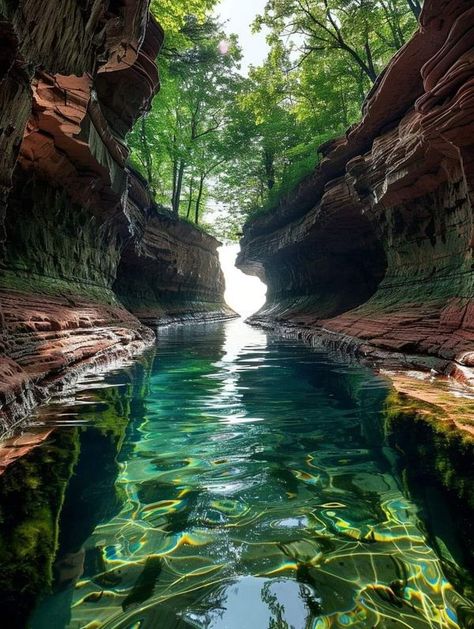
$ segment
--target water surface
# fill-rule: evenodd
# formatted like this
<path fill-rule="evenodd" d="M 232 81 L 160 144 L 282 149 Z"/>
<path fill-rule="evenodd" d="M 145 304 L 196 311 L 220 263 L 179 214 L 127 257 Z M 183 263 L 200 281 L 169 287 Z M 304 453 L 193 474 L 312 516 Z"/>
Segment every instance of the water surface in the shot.
<path fill-rule="evenodd" d="M 160 332 L 157 348 L 132 368 L 121 370 L 100 381 L 90 379 L 72 400 L 48 407 L 36 419 L 36 425 L 58 426 L 52 443 L 36 450 L 29 464 L 3 494 L 10 497 L 18 491 L 30 501 L 31 477 L 37 476 L 34 509 L 44 512 L 55 539 L 32 537 L 31 556 L 42 559 L 30 568 L 37 581 L 52 582 L 52 592 L 37 599 L 28 625 L 37 629 L 76 628 L 323 629 L 331 627 L 436 628 L 469 626 L 470 604 L 459 589 L 465 574 L 445 543 L 442 557 L 435 551 L 419 506 L 411 498 L 397 470 L 398 454 L 384 443 L 383 407 L 388 385 L 363 367 L 348 364 L 297 343 L 278 339 L 237 321 L 226 323 L 172 327 Z M 14 514 L 1 529 L 13 546 L 21 539 L 20 550 L 9 559 L 10 582 L 24 569 L 26 530 L 31 530 L 31 513 Z M 26 594 L 10 594 L 9 603 L 22 607 Z M 57 476 L 43 478 L 49 464 Z M 52 486 L 57 487 L 54 496 L 44 493 Z"/>

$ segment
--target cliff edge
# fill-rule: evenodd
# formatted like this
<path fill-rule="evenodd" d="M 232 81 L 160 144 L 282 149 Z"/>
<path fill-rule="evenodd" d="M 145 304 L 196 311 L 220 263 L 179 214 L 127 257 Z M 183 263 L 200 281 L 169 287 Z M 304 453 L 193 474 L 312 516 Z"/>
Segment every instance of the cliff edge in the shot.
<path fill-rule="evenodd" d="M 160 83 L 155 60 L 163 40 L 163 30 L 148 11 L 149 0 L 129 0 L 84 2 L 80 0 L 21 0 L 0 3 L 0 430 L 22 419 L 34 405 L 86 368 L 137 354 L 154 341 L 153 327 L 176 319 L 225 317 L 232 314 L 223 300 L 224 284 L 217 256 L 218 241 L 155 207 L 146 182 L 128 166 L 125 137 L 137 119 L 147 111 Z"/>
<path fill-rule="evenodd" d="M 318 337 L 323 343 L 348 347 L 360 355 L 374 359 L 391 357 L 406 365 L 431 368 L 474 384 L 474 227 L 472 206 L 474 195 L 474 7 L 466 0 L 426 0 L 417 33 L 397 54 L 380 77 L 364 104 L 362 120 L 343 135 L 319 148 L 323 158 L 315 171 L 273 212 L 250 221 L 245 227 L 237 265 L 246 273 L 259 275 L 268 286 L 268 302 L 252 321 L 293 330 L 297 335 Z"/>

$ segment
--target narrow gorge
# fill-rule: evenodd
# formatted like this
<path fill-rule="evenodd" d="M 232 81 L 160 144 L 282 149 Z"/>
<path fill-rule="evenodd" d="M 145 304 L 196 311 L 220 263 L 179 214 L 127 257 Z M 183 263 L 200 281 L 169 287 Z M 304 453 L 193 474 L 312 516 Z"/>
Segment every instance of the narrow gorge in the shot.
<path fill-rule="evenodd" d="M 314 629 L 345 628 L 467 629 L 474 626 L 474 10 L 470 0 L 410 0 L 393 33 L 398 50 L 373 82 L 357 122 L 313 151 L 310 171 L 293 184 L 289 177 L 303 145 L 294 138 L 282 171 L 284 181 L 276 196 L 274 146 L 294 133 L 288 121 L 281 136 L 276 123 L 268 125 L 260 171 L 246 170 L 265 124 L 261 111 L 250 125 L 246 119 L 258 68 L 236 78 L 224 66 L 222 82 L 198 77 L 216 47 L 206 30 L 215 2 L 152 0 L 0 0 L 0 563 L 0 605 L 6 627 L 41 629 Z M 241 238 L 236 267 L 267 285 L 266 304 L 244 322 L 225 301 L 226 282 L 219 258 L 220 241 L 199 219 L 204 204 L 213 219 L 227 202 L 232 212 L 210 226 L 214 234 Z M 288 25 L 271 11 L 297 6 L 329 34 L 344 53 L 343 15 L 376 9 L 388 20 L 405 1 L 282 0 L 264 3 L 266 24 Z M 250 194 L 232 195 L 257 173 L 267 188 L 268 200 L 246 212 L 242 227 L 233 223 Z M 217 32 L 217 63 L 230 59 L 235 40 Z M 269 87 L 262 108 L 275 96 L 285 122 L 292 98 L 279 98 L 280 85 Z M 284 38 L 267 32 L 273 71 Z M 297 45 L 281 63 L 290 83 Z M 192 120 L 188 144 L 177 138 L 186 115 Z M 165 174 L 172 182 L 171 208 L 162 203 Z M 242 280 L 237 302 L 249 305 L 252 289 Z M 176 126 L 165 143 L 155 117 Z M 217 101 L 201 129 L 197 117 L 213 98 Z M 248 152 L 233 177 L 232 151 Z M 231 90 L 234 110 L 218 100 Z M 202 87 L 204 101 L 184 100 Z M 214 162 L 205 154 L 206 143 L 217 153 Z M 418 26 L 405 38 L 405 21 Z M 242 17 L 248 5 L 231 9 Z"/>

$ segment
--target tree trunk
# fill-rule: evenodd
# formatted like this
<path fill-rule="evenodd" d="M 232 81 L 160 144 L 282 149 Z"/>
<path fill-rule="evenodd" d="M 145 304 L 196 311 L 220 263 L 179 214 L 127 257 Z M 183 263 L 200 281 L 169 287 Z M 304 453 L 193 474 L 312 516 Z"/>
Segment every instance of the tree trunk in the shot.
<path fill-rule="evenodd" d="M 196 200 L 195 211 L 195 223 L 199 225 L 199 220 L 200 206 L 202 198 L 203 190 L 204 185 L 205 175 L 201 175 L 200 178 L 199 186 L 198 191 L 198 195 Z"/>
<path fill-rule="evenodd" d="M 147 138 L 146 129 L 146 117 L 142 117 L 140 131 L 141 129 L 141 140 L 144 160 L 143 161 L 145 166 L 147 179 L 150 186 L 151 191 L 155 193 L 154 181 L 152 168 L 153 164 L 152 156 L 150 150 Z"/>
<path fill-rule="evenodd" d="M 407 0 L 410 9 L 414 15 L 418 22 L 422 10 L 422 6 L 420 1 L 418 0 Z"/>
<path fill-rule="evenodd" d="M 339 82 L 338 86 L 339 90 L 340 101 L 342 117 L 342 123 L 344 127 L 348 127 L 349 123 L 348 109 L 344 90 L 340 82 Z"/>
<path fill-rule="evenodd" d="M 264 163 L 267 187 L 269 191 L 272 190 L 275 184 L 275 176 L 274 161 L 274 157 L 273 152 L 267 149 L 264 149 Z"/>
<path fill-rule="evenodd" d="M 365 44 L 365 48 L 367 60 L 368 75 L 374 84 L 378 76 L 373 60 L 372 53 L 369 42 L 367 37 Z"/>
<path fill-rule="evenodd" d="M 192 176 L 190 181 L 189 192 L 188 204 L 187 209 L 186 217 L 189 221 L 191 211 L 193 195 L 194 177 L 195 176 Z"/>
<path fill-rule="evenodd" d="M 385 14 L 388 25 L 392 34 L 392 46 L 395 51 L 402 47 L 405 42 L 402 30 L 401 30 L 396 10 L 392 3 L 388 0 L 387 4 L 382 0 L 381 1 L 381 5 Z"/>
<path fill-rule="evenodd" d="M 176 186 L 177 182 L 178 164 L 178 159 L 175 157 L 173 160 L 172 181 L 172 188 L 171 205 L 174 211 L 175 204 Z M 173 144 L 175 144 L 175 135 L 173 138 Z"/>
<path fill-rule="evenodd" d="M 185 163 L 182 157 L 179 161 L 179 165 L 177 173 L 176 182 L 175 192 L 173 202 L 173 210 L 174 214 L 179 215 L 179 210 L 181 197 L 182 185 L 183 178 L 185 167 Z"/>

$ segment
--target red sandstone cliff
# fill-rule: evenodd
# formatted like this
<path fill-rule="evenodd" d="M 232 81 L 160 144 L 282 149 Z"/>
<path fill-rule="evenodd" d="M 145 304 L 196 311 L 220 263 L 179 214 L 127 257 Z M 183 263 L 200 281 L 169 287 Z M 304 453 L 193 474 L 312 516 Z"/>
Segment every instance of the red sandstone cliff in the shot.
<path fill-rule="evenodd" d="M 245 272 L 258 275 L 269 284 L 268 303 L 253 320 L 264 324 L 299 327 L 299 334 L 317 335 L 324 342 L 349 345 L 362 355 L 377 356 L 389 352 L 405 362 L 431 366 L 474 382 L 474 268 L 473 264 L 474 230 L 473 224 L 474 176 L 474 9 L 468 0 L 426 0 L 418 32 L 396 55 L 366 100 L 361 122 L 341 137 L 320 148 L 323 158 L 318 168 L 275 212 L 250 222 L 245 229 L 238 265 Z"/>
<path fill-rule="evenodd" d="M 218 241 L 168 215 L 159 213 L 143 180 L 127 166 L 128 152 L 124 137 L 139 116 L 147 110 L 159 84 L 155 60 L 163 39 L 163 31 L 148 11 L 149 0 L 85 0 L 22 0 L 1 5 L 0 19 L 0 429 L 19 419 L 51 390 L 84 368 L 140 352 L 155 339 L 150 327 L 173 318 L 226 316 L 229 312 L 223 301 L 224 285 L 217 258 Z"/>

